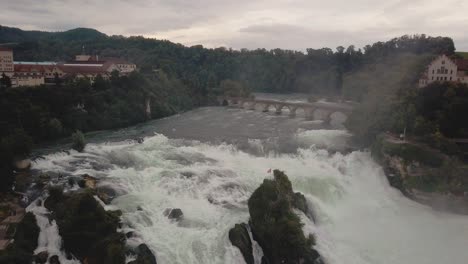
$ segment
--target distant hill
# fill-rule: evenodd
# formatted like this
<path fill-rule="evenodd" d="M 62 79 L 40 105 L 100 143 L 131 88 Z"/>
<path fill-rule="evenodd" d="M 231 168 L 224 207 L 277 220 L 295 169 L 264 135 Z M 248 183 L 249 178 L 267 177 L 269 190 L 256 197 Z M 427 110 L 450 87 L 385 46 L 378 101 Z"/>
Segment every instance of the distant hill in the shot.
<path fill-rule="evenodd" d="M 94 29 L 86 28 L 78 28 L 66 31 L 60 32 L 31 31 L 23 30 L 17 28 L 2 26 L 0 24 L 0 43 L 15 43 L 35 41 L 42 40 L 47 38 L 62 41 L 85 41 L 96 40 L 100 39 L 107 38 L 107 35 L 98 31 Z"/>

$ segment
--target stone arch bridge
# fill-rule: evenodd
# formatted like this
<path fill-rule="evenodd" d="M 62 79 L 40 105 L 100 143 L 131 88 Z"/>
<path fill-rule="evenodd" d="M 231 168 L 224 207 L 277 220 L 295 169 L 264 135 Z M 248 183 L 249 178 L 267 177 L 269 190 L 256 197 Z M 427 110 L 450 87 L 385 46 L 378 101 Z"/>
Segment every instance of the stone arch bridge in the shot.
<path fill-rule="evenodd" d="M 338 112 L 342 114 L 347 118 L 353 110 L 353 105 L 349 104 L 325 102 L 315 102 L 311 103 L 303 102 L 290 102 L 277 100 L 267 99 L 241 98 L 242 97 L 226 97 L 220 96 L 218 99 L 219 104 L 225 106 L 236 106 L 243 109 L 256 110 L 258 106 L 264 112 L 269 112 L 270 107 L 273 106 L 276 114 L 281 115 L 284 108 L 289 109 L 289 117 L 295 118 L 298 110 L 303 110 L 307 120 L 314 120 L 314 114 L 316 110 L 320 110 L 324 113 L 323 122 L 329 123 L 333 114 Z"/>

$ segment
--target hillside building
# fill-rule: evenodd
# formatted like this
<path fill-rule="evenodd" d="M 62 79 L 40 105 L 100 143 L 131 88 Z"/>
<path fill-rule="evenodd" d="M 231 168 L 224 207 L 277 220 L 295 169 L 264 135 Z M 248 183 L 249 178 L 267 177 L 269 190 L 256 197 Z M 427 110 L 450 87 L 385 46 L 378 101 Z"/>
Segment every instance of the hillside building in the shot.
<path fill-rule="evenodd" d="M 2 47 L 0 47 L 0 76 L 4 74 L 10 77 L 12 77 L 14 72 L 13 59 L 13 50 L 8 48 Z"/>
<path fill-rule="evenodd" d="M 431 83 L 436 82 L 459 82 L 468 84 L 468 60 L 459 58 L 449 57 L 445 55 L 441 55 L 432 61 L 428 66 L 420 79 L 418 84 L 420 88 L 424 87 Z"/>
<path fill-rule="evenodd" d="M 98 56 L 84 55 L 77 55 L 74 61 L 66 62 L 17 62 L 13 61 L 13 50 L 10 49 L 0 48 L 0 55 L 2 59 L 0 62 L 0 74 L 4 72 L 7 75 L 11 77 L 13 87 L 26 86 L 36 86 L 44 84 L 54 84 L 58 82 L 80 78 L 86 78 L 93 82 L 99 74 L 105 79 L 110 78 L 112 71 L 118 71 L 120 75 L 126 75 L 138 69 L 135 64 L 116 58 L 107 58 L 99 60 Z"/>

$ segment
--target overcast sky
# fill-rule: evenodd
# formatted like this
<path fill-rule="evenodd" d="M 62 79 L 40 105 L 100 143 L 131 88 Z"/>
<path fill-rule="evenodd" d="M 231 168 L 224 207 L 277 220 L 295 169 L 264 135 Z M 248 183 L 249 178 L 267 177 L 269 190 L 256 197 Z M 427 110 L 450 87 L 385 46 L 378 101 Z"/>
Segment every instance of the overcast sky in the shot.
<path fill-rule="evenodd" d="M 135 35 L 164 39 L 188 45 L 202 44 L 207 47 L 257 48 L 281 48 L 303 50 L 307 48 L 336 47 L 340 45 L 347 46 L 351 44 L 361 47 L 367 44 L 407 34 L 423 33 L 434 36 L 448 36 L 454 39 L 457 50 L 468 51 L 468 0 L 319 0 L 234 0 L 230 1 L 218 0 L 1 0 L 0 24 L 28 29 L 54 31 L 61 31 L 79 27 L 90 27 L 110 35 L 115 34 L 128 36 Z"/>

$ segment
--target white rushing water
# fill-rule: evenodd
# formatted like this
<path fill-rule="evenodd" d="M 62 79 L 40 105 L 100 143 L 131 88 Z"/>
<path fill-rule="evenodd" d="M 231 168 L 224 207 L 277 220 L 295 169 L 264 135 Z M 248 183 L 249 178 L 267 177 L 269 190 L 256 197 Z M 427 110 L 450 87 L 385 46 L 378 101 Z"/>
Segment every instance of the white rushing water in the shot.
<path fill-rule="evenodd" d="M 27 207 L 27 211 L 34 213 L 38 225 L 40 229 L 38 240 L 38 246 L 34 253 L 37 254 L 46 251 L 50 257 L 56 255 L 58 256 L 60 263 L 67 264 L 76 264 L 80 263 L 79 261 L 74 259 L 68 260 L 65 254 L 62 250 L 62 240 L 59 234 L 58 227 L 54 220 L 50 221 L 48 215 L 51 213 L 44 207 L 42 198 L 39 198 Z"/>
<path fill-rule="evenodd" d="M 143 145 L 128 141 L 104 144 L 88 144 L 85 153 L 59 153 L 47 155 L 33 165 L 37 169 L 75 175 L 89 174 L 103 179 L 125 193 L 113 201 L 113 205 L 123 210 L 123 218 L 150 247 L 156 254 L 158 263 L 244 263 L 240 252 L 229 243 L 228 231 L 234 224 L 248 221 L 247 200 L 264 179 L 273 176 L 266 171 L 277 168 L 286 172 L 293 184 L 294 189 L 303 193 L 314 210 L 317 220 L 316 225 L 303 215 L 304 231 L 317 233 L 317 248 L 329 264 L 419 264 L 468 263 L 468 217 L 438 212 L 407 199 L 389 185 L 382 170 L 371 158 L 368 152 L 356 151 L 345 155 L 338 153 L 331 154 L 326 150 L 312 147 L 316 142 L 321 147 L 331 144 L 339 144 L 348 134 L 343 131 L 328 131 L 319 130 L 300 133 L 296 136 L 301 145 L 307 144 L 311 147 L 304 147 L 295 154 L 277 154 L 253 155 L 240 151 L 232 145 L 215 145 L 193 141 L 171 140 L 159 134 L 145 139 Z M 185 215 L 181 222 L 170 221 L 163 213 L 166 208 L 180 208 Z M 255 148 L 261 148 L 258 141 L 250 140 Z M 257 250 L 257 258 L 261 251 Z"/>

